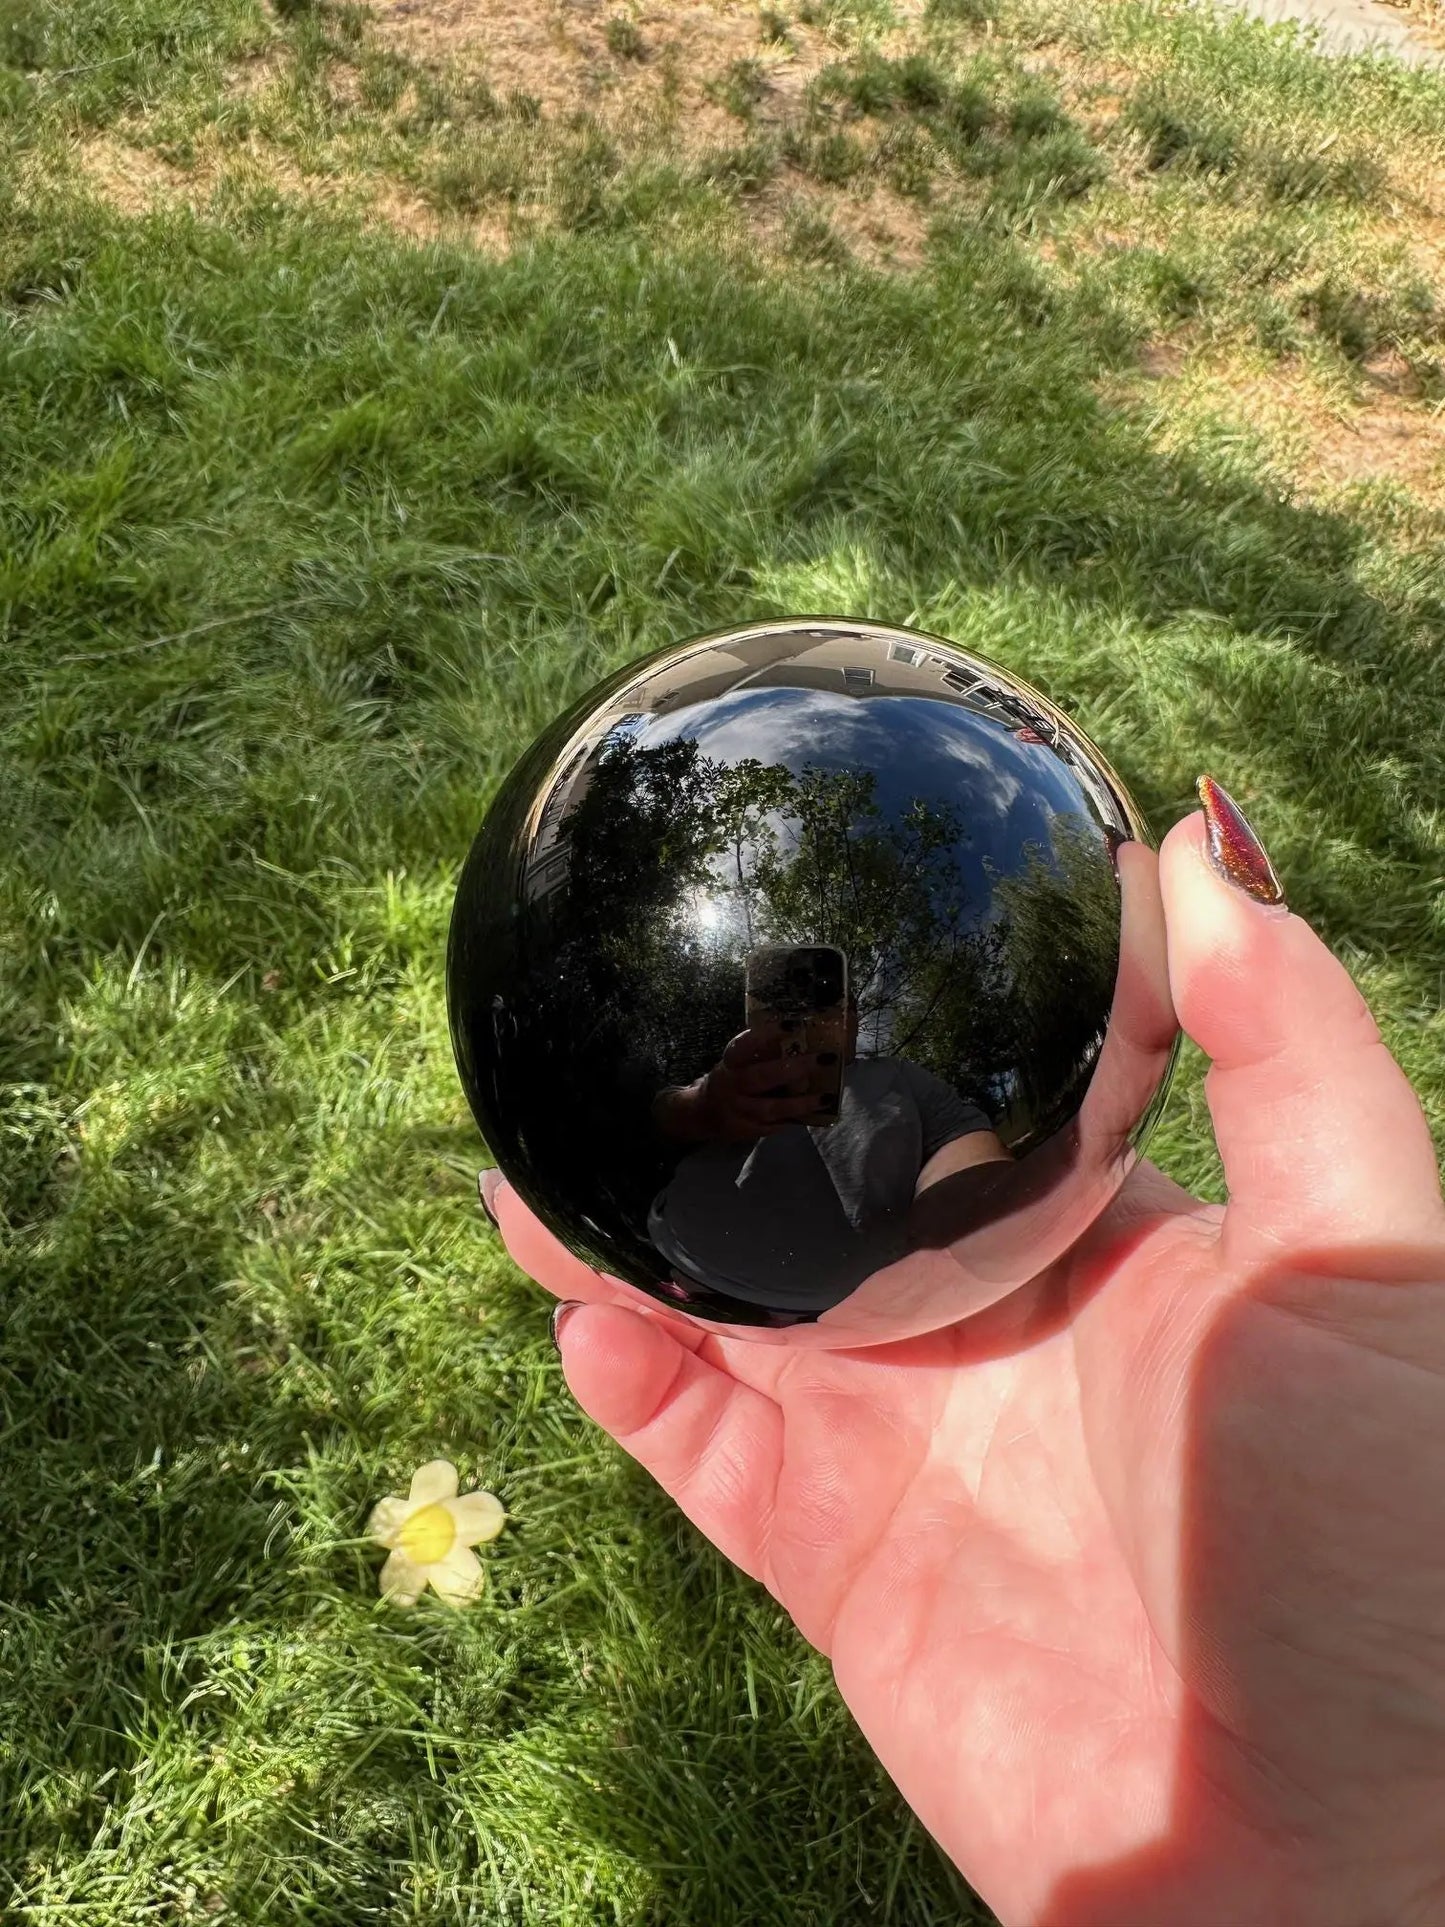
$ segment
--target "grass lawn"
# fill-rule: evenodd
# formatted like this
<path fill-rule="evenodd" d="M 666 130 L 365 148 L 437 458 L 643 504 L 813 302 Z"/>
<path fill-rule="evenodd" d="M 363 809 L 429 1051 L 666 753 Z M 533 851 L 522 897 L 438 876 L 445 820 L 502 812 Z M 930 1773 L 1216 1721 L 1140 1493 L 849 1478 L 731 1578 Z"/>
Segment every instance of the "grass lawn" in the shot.
<path fill-rule="evenodd" d="M 452 881 L 495 783 L 543 720 L 610 668 L 674 638 L 778 612 L 833 611 L 918 623 L 993 655 L 1051 693 L 1096 736 L 1162 835 L 1208 769 L 1242 799 L 1299 909 L 1349 963 L 1445 1143 L 1443 631 L 1445 627 L 1445 81 L 1362 60 L 1333 64 L 1240 18 L 1217 28 L 1180 7 L 1050 0 L 719 7 L 678 46 L 665 7 L 516 5 L 489 53 L 425 4 L 365 11 L 296 0 L 0 0 L 0 1917 L 50 1927 L 187 1920 L 832 1927 L 987 1919 L 896 1797 L 835 1697 L 828 1667 L 571 1406 L 547 1338 L 543 1296 L 511 1268 L 474 1201 L 478 1144 L 449 1061 L 441 976 Z M 371 1503 L 436 1454 L 500 1495 L 510 1515 L 473 1608 L 385 1609 L 362 1530 Z M 1222 1195 L 1193 1051 L 1151 1151 L 1182 1182 Z"/>

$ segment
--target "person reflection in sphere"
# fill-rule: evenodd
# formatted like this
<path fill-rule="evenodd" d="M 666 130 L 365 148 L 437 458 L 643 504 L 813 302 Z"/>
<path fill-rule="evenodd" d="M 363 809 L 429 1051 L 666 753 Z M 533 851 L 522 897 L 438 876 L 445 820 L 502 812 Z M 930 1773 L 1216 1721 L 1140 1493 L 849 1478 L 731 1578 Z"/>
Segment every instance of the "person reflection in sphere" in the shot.
<path fill-rule="evenodd" d="M 818 1106 L 806 1083 L 817 1067 L 834 1062 L 828 1052 L 784 1058 L 778 1040 L 747 1029 L 731 1040 L 717 1065 L 693 1083 L 660 1091 L 651 1108 L 655 1125 L 671 1145 L 687 1147 L 670 1181 L 654 1200 L 648 1230 L 659 1249 L 680 1270 L 736 1296 L 791 1300 L 816 1307 L 832 1303 L 905 1250 L 909 1214 L 918 1196 L 943 1178 L 1010 1157 L 986 1113 L 924 1068 L 897 1056 L 857 1057 L 859 1005 L 850 997 L 841 1094 L 836 1121 L 823 1126 L 802 1123 Z"/>

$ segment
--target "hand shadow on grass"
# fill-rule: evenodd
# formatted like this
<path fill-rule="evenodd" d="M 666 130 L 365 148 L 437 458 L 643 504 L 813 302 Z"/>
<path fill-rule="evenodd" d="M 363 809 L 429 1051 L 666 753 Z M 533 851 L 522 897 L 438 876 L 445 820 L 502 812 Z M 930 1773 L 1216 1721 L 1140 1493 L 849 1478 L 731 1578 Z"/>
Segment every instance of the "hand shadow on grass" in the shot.
<path fill-rule="evenodd" d="M 179 1132 L 173 1121 L 152 1135 L 137 1130 L 121 1157 L 88 1182 L 69 1155 L 0 1196 L 0 1210 L 25 1196 L 33 1258 L 0 1266 L 0 1413 L 7 1443 L 0 1487 L 0 1599 L 15 1622 L 10 1652 L 26 1659 L 5 1681 L 8 1730 L 24 1739 L 13 1772 L 6 1866 L 109 1823 L 122 1775 L 144 1770 L 147 1751 L 186 1695 L 185 1645 L 229 1627 L 243 1643 L 247 1624 L 298 1605 L 294 1561 L 276 1554 L 277 1469 L 306 1465 L 312 1441 L 338 1424 L 314 1377 L 277 1371 L 321 1337 L 292 1321 L 283 1336 L 252 1319 L 233 1289 L 244 1255 L 243 1215 L 234 1198 L 207 1193 L 204 1125 Z M 199 1757 L 208 1715 L 199 1708 L 186 1718 Z M 163 1183 L 149 1196 L 159 1157 L 170 1163 Z"/>

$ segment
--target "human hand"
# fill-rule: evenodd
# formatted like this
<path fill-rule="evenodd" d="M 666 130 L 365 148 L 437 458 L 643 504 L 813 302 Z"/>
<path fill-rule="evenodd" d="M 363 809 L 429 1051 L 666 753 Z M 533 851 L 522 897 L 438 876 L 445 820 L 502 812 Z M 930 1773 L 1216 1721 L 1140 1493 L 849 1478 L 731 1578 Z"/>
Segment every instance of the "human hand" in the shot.
<path fill-rule="evenodd" d="M 1205 1086 L 1230 1192 L 1227 1208 L 1203 1204 L 1144 1162 L 1081 1244 L 1022 1291 L 947 1331 L 858 1352 L 795 1350 L 710 1335 L 667 1316 L 565 1252 L 502 1184 L 492 1200 L 512 1257 L 557 1296 L 584 1302 L 563 1321 L 564 1372 L 583 1409 L 656 1477 L 702 1531 L 775 1596 L 832 1663 L 839 1688 L 882 1763 L 934 1837 L 1009 1927 L 1364 1927 L 1445 1921 L 1445 1222 L 1432 1144 L 1419 1105 L 1346 972 L 1301 919 L 1242 895 L 1209 866 L 1197 813 L 1172 829 L 1158 857 L 1173 999 L 1184 1029 L 1214 1061 Z"/>
<path fill-rule="evenodd" d="M 780 1040 L 747 1029 L 730 1040 L 717 1066 L 690 1085 L 661 1092 L 653 1110 L 660 1127 L 669 1135 L 697 1142 L 746 1143 L 777 1132 L 786 1124 L 814 1114 L 818 1100 L 808 1092 L 809 1081 L 820 1059 L 812 1053 L 784 1057 Z"/>

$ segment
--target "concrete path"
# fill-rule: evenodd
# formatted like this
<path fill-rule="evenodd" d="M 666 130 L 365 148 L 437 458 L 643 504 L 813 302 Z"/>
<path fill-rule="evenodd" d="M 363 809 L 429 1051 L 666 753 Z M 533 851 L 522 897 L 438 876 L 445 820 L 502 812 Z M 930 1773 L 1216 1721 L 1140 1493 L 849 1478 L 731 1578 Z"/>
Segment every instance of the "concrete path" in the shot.
<path fill-rule="evenodd" d="M 1433 46 L 1410 26 L 1408 14 L 1376 0 L 1215 0 L 1216 5 L 1236 7 L 1271 22 L 1291 21 L 1319 28 L 1323 50 L 1332 53 L 1353 53 L 1377 48 L 1387 51 L 1409 66 L 1445 65 L 1445 53 Z"/>

